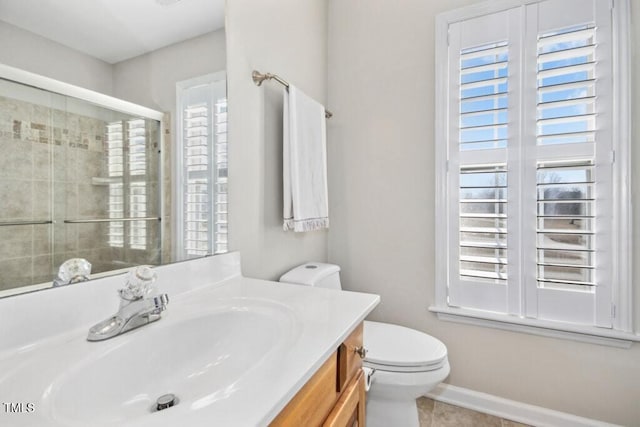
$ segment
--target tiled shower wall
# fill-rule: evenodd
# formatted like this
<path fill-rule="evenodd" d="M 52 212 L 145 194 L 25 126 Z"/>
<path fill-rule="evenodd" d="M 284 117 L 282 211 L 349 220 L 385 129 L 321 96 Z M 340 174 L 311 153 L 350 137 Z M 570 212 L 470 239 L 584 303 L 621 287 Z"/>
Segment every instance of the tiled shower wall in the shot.
<path fill-rule="evenodd" d="M 92 264 L 94 273 L 124 267 L 138 263 L 157 263 L 158 251 L 125 255 L 126 249 L 109 247 L 107 237 L 108 223 L 64 224 L 65 219 L 108 218 L 108 185 L 93 183 L 93 177 L 106 177 L 105 138 L 105 121 L 0 96 L 0 222 L 53 220 L 54 224 L 38 225 L 0 226 L 0 290 L 21 286 L 52 281 L 62 261 L 75 257 L 87 258 Z M 150 240 L 157 242 L 159 238 L 159 226 L 152 223 Z M 150 183 L 149 191 L 157 193 L 157 181 Z M 157 164 L 149 172 L 157 172 Z"/>

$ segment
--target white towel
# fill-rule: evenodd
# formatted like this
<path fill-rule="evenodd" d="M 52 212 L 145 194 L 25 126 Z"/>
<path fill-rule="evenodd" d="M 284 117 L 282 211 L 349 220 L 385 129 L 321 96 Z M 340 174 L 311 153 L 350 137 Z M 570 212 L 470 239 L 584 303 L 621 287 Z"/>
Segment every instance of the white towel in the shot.
<path fill-rule="evenodd" d="M 284 90 L 283 133 L 283 178 L 284 190 L 283 229 L 298 232 L 312 231 L 329 227 L 326 146 L 326 135 L 325 110 L 323 106 L 290 84 L 288 91 Z"/>

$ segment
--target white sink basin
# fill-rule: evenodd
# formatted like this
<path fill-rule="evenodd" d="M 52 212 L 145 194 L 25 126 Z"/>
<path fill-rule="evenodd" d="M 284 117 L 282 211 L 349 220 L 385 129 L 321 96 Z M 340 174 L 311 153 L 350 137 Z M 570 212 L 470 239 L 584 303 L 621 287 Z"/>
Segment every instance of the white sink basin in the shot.
<path fill-rule="evenodd" d="M 239 253 L 231 253 L 157 267 L 159 291 L 168 293 L 170 301 L 160 320 L 105 341 L 88 342 L 86 338 L 90 326 L 114 313 L 118 303 L 116 291 L 122 286 L 122 277 L 114 276 L 79 285 L 0 300 L 0 402 L 12 405 L 10 411 L 0 404 L 0 426 L 95 427 L 222 426 L 245 427 L 268 426 L 296 393 L 379 301 L 378 296 L 285 284 L 247 278 L 241 275 Z M 177 406 L 153 412 L 155 400 L 166 393 L 177 395 Z"/>
<path fill-rule="evenodd" d="M 156 399 L 165 393 L 173 393 L 178 399 L 178 405 L 163 411 L 174 411 L 180 407 L 193 411 L 205 408 L 231 396 L 247 385 L 254 370 L 259 368 L 264 360 L 280 352 L 293 338 L 295 326 L 293 314 L 283 305 L 269 301 L 239 298 L 227 300 L 206 312 L 184 315 L 171 313 L 171 304 L 161 320 L 115 338 L 100 342 L 85 343 L 83 336 L 53 348 L 42 355 L 22 364 L 21 368 L 0 381 L 0 390 L 22 389 L 22 396 L 34 396 L 34 391 L 46 390 L 36 408 L 45 425 L 85 426 L 90 425 L 120 425 L 134 421 L 139 417 L 161 416 L 160 412 L 154 415 Z M 35 389 L 25 390 L 24 378 L 31 373 L 37 376 L 32 378 Z M 23 418 L 29 426 L 34 421 L 32 417 L 15 415 L 16 426 Z M 29 401 L 24 399 L 2 396 L 9 401 Z M 83 357 L 72 356 L 73 348 Z M 66 367 L 62 372 L 55 370 L 62 365 Z"/>

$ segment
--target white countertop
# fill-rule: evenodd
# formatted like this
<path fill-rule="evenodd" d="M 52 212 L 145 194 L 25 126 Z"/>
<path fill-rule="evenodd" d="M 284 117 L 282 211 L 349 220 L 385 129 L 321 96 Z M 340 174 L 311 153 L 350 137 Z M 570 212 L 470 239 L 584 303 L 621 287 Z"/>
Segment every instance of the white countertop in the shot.
<path fill-rule="evenodd" d="M 94 354 L 107 354 L 135 340 L 142 340 L 160 332 L 160 327 L 171 325 L 200 313 L 219 310 L 232 304 L 242 309 L 244 302 L 254 301 L 281 308 L 287 320 L 273 350 L 266 351 L 257 364 L 236 380 L 226 384 L 223 391 L 213 383 L 210 391 L 201 392 L 196 402 L 186 399 L 171 409 L 155 413 L 148 412 L 127 418 L 127 422 L 99 419 L 91 420 L 91 425 L 146 426 L 170 425 L 189 426 L 263 426 L 269 423 L 352 331 L 379 302 L 377 295 L 330 290 L 246 278 L 239 275 L 239 254 L 229 254 L 227 258 L 214 257 L 197 265 L 184 265 L 164 270 L 165 286 L 159 285 L 162 292 L 170 291 L 170 303 L 161 320 L 109 340 L 98 342 L 86 342 L 86 332 L 93 321 L 86 323 L 85 315 L 80 316 L 84 323 L 69 328 L 69 320 L 48 336 L 22 341 L 18 347 L 0 349 L 0 402 L 34 402 L 35 410 L 28 413 L 8 414 L 0 408 L 0 425 L 47 425 L 53 426 L 84 425 L 67 412 L 61 417 L 52 398 L 58 388 L 57 384 L 64 381 L 68 371 Z M 200 283 L 183 286 L 183 292 L 176 291 L 175 280 L 185 281 L 184 268 L 213 268 L 206 262 L 229 262 L 238 268 L 237 274 L 227 265 L 224 274 L 212 273 L 199 278 Z M 203 348 L 215 340 L 206 331 L 199 335 Z M 89 399 L 100 399 L 101 390 L 86 390 Z M 7 305 L 7 300 L 0 300 L 0 314 Z M 127 381 L 114 375 L 114 384 Z M 110 289 L 106 297 L 118 300 Z M 33 321 L 41 321 L 43 315 L 35 315 Z M 167 373 L 175 370 L 175 366 L 166 366 Z M 11 331 L 0 331 L 0 339 Z M 176 393 L 180 399 L 180 390 L 167 390 Z M 162 267 L 158 269 L 160 279 L 163 275 Z M 172 340 L 168 333 L 164 340 Z"/>

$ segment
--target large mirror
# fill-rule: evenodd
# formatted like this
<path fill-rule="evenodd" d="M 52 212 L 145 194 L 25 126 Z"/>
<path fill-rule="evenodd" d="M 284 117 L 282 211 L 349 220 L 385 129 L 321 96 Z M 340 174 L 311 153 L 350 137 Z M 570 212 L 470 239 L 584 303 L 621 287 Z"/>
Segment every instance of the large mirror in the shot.
<path fill-rule="evenodd" d="M 0 0 L 0 153 L 0 298 L 51 287 L 64 260 L 83 257 L 91 263 L 91 277 L 119 273 L 133 265 L 166 263 L 227 251 L 226 184 L 227 168 L 224 0 L 153 0 L 134 2 L 127 0 Z M 38 75 L 51 84 L 39 85 Z"/>

